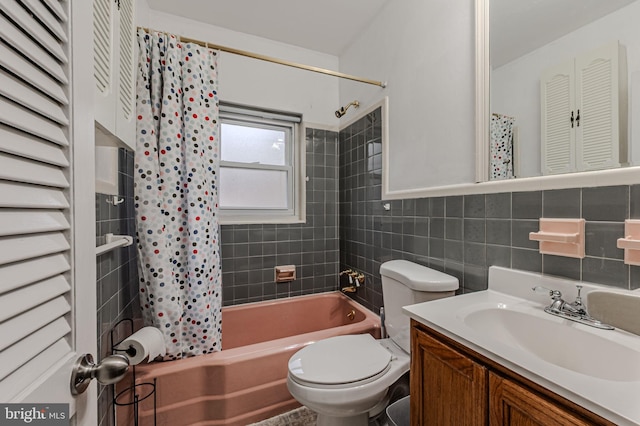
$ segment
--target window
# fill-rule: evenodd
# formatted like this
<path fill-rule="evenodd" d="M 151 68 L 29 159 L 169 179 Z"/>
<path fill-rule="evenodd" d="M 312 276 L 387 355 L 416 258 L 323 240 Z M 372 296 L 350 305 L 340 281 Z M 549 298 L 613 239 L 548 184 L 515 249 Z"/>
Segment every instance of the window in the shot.
<path fill-rule="evenodd" d="M 304 144 L 299 141 L 300 116 L 227 104 L 220 104 L 220 140 L 221 152 L 219 198 L 222 224 L 243 223 L 291 223 L 304 221 L 304 183 L 303 178 L 304 160 Z"/>

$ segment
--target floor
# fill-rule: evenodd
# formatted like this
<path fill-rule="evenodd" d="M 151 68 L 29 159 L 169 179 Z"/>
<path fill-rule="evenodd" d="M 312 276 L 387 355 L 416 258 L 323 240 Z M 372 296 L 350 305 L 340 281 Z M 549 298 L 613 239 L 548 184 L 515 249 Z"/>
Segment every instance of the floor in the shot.
<path fill-rule="evenodd" d="M 316 426 L 316 419 L 317 415 L 309 409 L 305 407 L 302 407 L 277 416 L 253 424 L 248 426 Z M 388 426 L 389 424 L 385 418 L 375 420 L 371 420 L 368 426 Z"/>
<path fill-rule="evenodd" d="M 249 426 L 315 426 L 317 414 L 305 407 L 301 407 L 299 408 L 277 416 L 261 421 Z"/>
<path fill-rule="evenodd" d="M 369 420 L 369 426 L 401 426 L 409 424 L 409 399 L 408 397 L 410 388 L 409 371 L 390 388 L 389 395 L 391 403 L 382 413 L 374 418 Z M 304 406 L 288 412 L 253 424 L 248 426 L 316 426 L 316 413 Z M 393 421 L 388 417 L 388 412 Z"/>

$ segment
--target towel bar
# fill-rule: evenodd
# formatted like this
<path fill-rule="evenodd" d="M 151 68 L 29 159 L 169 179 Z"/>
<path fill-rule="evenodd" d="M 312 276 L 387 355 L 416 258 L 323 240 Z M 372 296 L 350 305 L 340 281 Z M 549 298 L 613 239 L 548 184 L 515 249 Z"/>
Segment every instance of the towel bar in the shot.
<path fill-rule="evenodd" d="M 133 237 L 128 235 L 115 235 L 111 233 L 107 233 L 105 236 L 106 240 L 106 243 L 102 245 L 96 247 L 96 256 L 103 254 L 118 247 L 124 247 L 129 246 L 133 244 Z"/>

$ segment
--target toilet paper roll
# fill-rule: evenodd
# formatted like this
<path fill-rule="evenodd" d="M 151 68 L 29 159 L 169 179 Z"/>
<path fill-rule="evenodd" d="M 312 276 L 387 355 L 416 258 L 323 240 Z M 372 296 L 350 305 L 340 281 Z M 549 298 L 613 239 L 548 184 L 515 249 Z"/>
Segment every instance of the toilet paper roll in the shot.
<path fill-rule="evenodd" d="M 162 332 L 158 328 L 148 326 L 142 328 L 120 343 L 116 349 L 120 350 L 128 358 L 131 365 L 137 365 L 145 359 L 149 362 L 160 355 L 164 356 L 166 353 L 166 349 Z"/>

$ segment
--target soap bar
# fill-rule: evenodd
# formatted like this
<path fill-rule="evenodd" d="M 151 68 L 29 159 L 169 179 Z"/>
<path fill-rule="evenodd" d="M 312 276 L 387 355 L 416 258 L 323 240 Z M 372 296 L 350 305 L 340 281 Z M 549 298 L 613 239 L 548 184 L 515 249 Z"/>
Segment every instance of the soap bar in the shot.
<path fill-rule="evenodd" d="M 640 315 L 637 313 L 640 312 L 640 295 L 624 294 L 612 292 L 595 290 L 587 294 L 587 305 L 589 314 L 602 322 L 640 336 Z"/>

